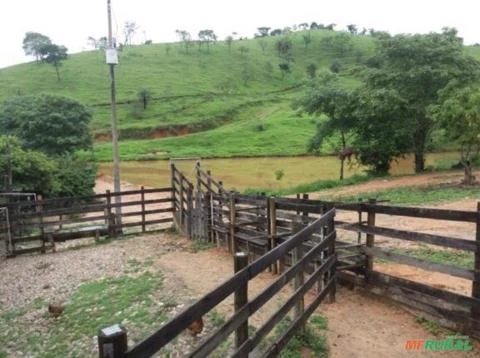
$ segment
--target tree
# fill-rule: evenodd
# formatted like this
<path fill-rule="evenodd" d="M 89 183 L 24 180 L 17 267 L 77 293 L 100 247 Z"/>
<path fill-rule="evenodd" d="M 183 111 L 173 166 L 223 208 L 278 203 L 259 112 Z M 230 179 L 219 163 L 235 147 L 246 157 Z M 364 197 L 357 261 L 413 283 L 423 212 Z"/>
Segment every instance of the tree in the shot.
<path fill-rule="evenodd" d="M 91 114 L 83 105 L 76 101 L 65 97 L 50 95 L 41 95 L 37 96 L 17 96 L 6 100 L 0 106 L 0 132 L 18 137 L 21 141 L 22 145 L 27 149 L 44 151 L 47 155 L 60 155 L 73 152 L 79 149 L 87 149 L 91 147 L 92 141 L 88 128 L 91 118 Z"/>
<path fill-rule="evenodd" d="M 74 155 L 70 154 L 56 158 L 57 168 L 54 174 L 55 176 L 56 186 L 52 191 L 51 195 L 57 197 L 88 196 L 93 194 L 95 185 L 97 171 L 97 167 L 93 160 L 89 160 L 81 159 Z"/>
<path fill-rule="evenodd" d="M 97 49 L 104 50 L 107 46 L 107 42 L 108 42 L 106 37 L 101 37 L 97 39 L 93 37 L 89 36 L 87 40 L 88 44 L 95 49 Z"/>
<path fill-rule="evenodd" d="M 207 45 L 207 49 L 208 53 L 210 51 L 210 47 L 209 46 L 211 42 L 215 42 L 217 39 L 217 37 L 213 30 L 206 29 L 206 30 L 200 30 L 198 36 L 201 44 L 205 43 Z"/>
<path fill-rule="evenodd" d="M 258 33 L 255 34 L 255 37 L 267 37 L 271 28 L 269 27 L 257 27 Z"/>
<path fill-rule="evenodd" d="M 331 31 L 335 31 L 336 24 L 335 23 L 331 23 L 331 24 L 325 26 L 324 29 Z"/>
<path fill-rule="evenodd" d="M 270 32 L 270 36 L 277 36 L 282 35 L 283 31 L 280 29 L 275 29 Z"/>
<path fill-rule="evenodd" d="M 441 92 L 441 99 L 444 101 L 439 104 L 431 106 L 429 110 L 431 115 L 440 127 L 444 129 L 448 138 L 461 146 L 461 156 L 460 161 L 464 168 L 464 183 L 471 186 L 475 180 L 473 173 L 473 161 L 478 157 L 480 149 L 480 88 L 476 87 L 468 86 L 451 91 L 447 89 Z"/>
<path fill-rule="evenodd" d="M 280 63 L 279 66 L 280 71 L 281 69 L 282 75 L 282 80 L 286 75 L 287 74 L 291 72 L 290 66 L 291 65 L 287 62 L 283 63 Z"/>
<path fill-rule="evenodd" d="M 377 91 L 382 89 L 395 92 L 395 96 L 408 104 L 404 109 L 402 120 L 403 126 L 409 129 L 410 133 L 409 137 L 410 149 L 415 155 L 415 171 L 420 172 L 424 170 L 424 155 L 429 138 L 435 122 L 428 112 L 429 106 L 437 104 L 439 100 L 439 92 L 450 84 L 458 83 L 464 85 L 470 83 L 479 77 L 480 65 L 478 61 L 465 54 L 462 39 L 458 37 L 455 29 L 445 28 L 442 33 L 432 33 L 425 35 L 398 35 L 378 40 L 379 50 L 376 61 L 377 67 L 369 68 L 366 74 L 366 86 L 365 91 Z"/>
<path fill-rule="evenodd" d="M 2 179 L 10 176 L 12 180 L 13 189 L 23 191 L 31 191 L 45 195 L 58 189 L 59 184 L 55 176 L 57 170 L 57 166 L 54 160 L 49 158 L 43 153 L 38 151 L 26 150 L 21 146 L 20 140 L 12 136 L 0 136 L 0 175 Z"/>
<path fill-rule="evenodd" d="M 132 21 L 128 21 L 124 23 L 123 31 L 124 37 L 124 46 L 131 45 L 132 45 L 133 36 L 135 35 L 139 28 L 140 27 L 136 24 L 137 23 Z"/>
<path fill-rule="evenodd" d="M 148 100 L 149 102 L 152 98 L 152 95 L 150 91 L 148 89 L 144 88 L 141 88 L 138 93 L 138 97 L 142 104 L 144 110 L 148 109 L 147 108 Z"/>
<path fill-rule="evenodd" d="M 177 35 L 181 40 L 184 44 L 186 52 L 187 54 L 190 47 L 192 43 L 191 34 L 185 30 L 178 30 L 178 29 L 175 31 Z"/>
<path fill-rule="evenodd" d="M 341 68 L 341 64 L 336 58 L 332 63 L 330 67 L 331 72 L 338 74 L 340 72 Z"/>
<path fill-rule="evenodd" d="M 353 35 L 357 35 L 358 31 L 358 29 L 356 25 L 354 24 L 350 24 L 346 26 L 348 27 L 347 28 L 348 32 L 349 32 Z"/>
<path fill-rule="evenodd" d="M 300 24 L 299 23 L 298 28 L 302 31 L 304 31 L 309 29 L 309 24 L 305 22 Z"/>
<path fill-rule="evenodd" d="M 306 50 L 308 47 L 308 46 L 312 41 L 311 33 L 309 32 L 308 32 L 304 34 L 303 33 L 302 37 Z"/>
<path fill-rule="evenodd" d="M 319 25 L 315 22 L 312 22 L 310 26 L 311 31 L 312 30 L 316 30 L 319 29 Z"/>
<path fill-rule="evenodd" d="M 230 52 L 231 52 L 231 48 L 233 41 L 233 36 L 230 35 L 225 38 L 225 43 L 227 44 L 229 51 Z"/>
<path fill-rule="evenodd" d="M 279 56 L 280 57 L 284 58 L 291 55 L 291 51 L 292 51 L 293 45 L 292 41 L 289 38 L 285 37 L 284 38 L 277 40 L 275 44 L 275 47 Z"/>
<path fill-rule="evenodd" d="M 62 61 L 68 58 L 68 54 L 67 53 L 68 49 L 64 46 L 53 44 L 47 44 L 42 46 L 40 50 L 41 55 L 44 62 L 48 63 L 54 66 L 56 73 L 58 83 L 61 81 L 60 72 L 59 70 L 62 65 Z"/>
<path fill-rule="evenodd" d="M 25 55 L 30 56 L 34 56 L 37 62 L 42 59 L 41 48 L 52 43 L 49 37 L 36 32 L 26 32 L 23 42 L 23 48 Z"/>
<path fill-rule="evenodd" d="M 307 76 L 312 79 L 316 77 L 316 72 L 318 68 L 318 66 L 314 63 L 310 63 L 312 64 L 307 65 L 306 70 Z"/>
<path fill-rule="evenodd" d="M 333 146 L 342 154 L 347 147 L 348 142 L 353 133 L 356 119 L 353 113 L 355 107 L 351 104 L 354 102 L 350 92 L 340 87 L 335 77 L 326 75 L 320 82 L 316 82 L 311 86 L 307 95 L 295 103 L 295 106 L 302 111 L 311 115 L 315 114 L 317 115 L 324 114 L 327 118 L 318 122 L 316 133 L 310 140 L 308 144 L 308 152 L 318 151 L 326 139 L 330 137 L 335 133 L 338 133 L 340 138 L 339 143 Z M 340 180 L 344 179 L 344 164 L 346 157 L 340 154 L 341 167 L 340 165 Z"/>

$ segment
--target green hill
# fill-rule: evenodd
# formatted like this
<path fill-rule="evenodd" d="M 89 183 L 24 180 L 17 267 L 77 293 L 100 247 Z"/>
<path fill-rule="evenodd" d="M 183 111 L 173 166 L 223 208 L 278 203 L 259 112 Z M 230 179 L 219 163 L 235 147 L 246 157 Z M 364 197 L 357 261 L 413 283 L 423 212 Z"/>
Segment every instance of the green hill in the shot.
<path fill-rule="evenodd" d="M 375 40 L 368 36 L 351 36 L 344 33 L 318 30 L 311 32 L 312 41 L 307 48 L 303 41 L 304 31 L 289 34 L 293 44 L 291 72 L 283 76 L 278 66 L 281 62 L 274 45 L 279 37 L 234 41 L 230 49 L 225 42 L 218 42 L 207 51 L 194 46 L 186 53 L 182 43 L 134 46 L 125 48 L 120 55 L 120 63 L 117 67 L 118 117 L 122 158 L 128 160 L 190 155 L 211 156 L 284 155 L 305 153 L 305 142 L 314 130 L 314 123 L 308 119 L 297 119 L 291 107 L 292 99 L 302 94 L 302 85 L 306 78 L 306 65 L 316 64 L 319 69 L 327 68 L 337 59 L 341 65 L 341 78 L 345 85 L 354 86 L 359 83 L 355 76 L 357 65 L 373 53 Z M 111 160 L 109 139 L 110 135 L 109 79 L 102 51 L 90 51 L 70 56 L 61 69 L 62 82 L 57 82 L 54 68 L 47 64 L 32 63 L 19 65 L 0 70 L 0 100 L 16 94 L 56 93 L 74 98 L 91 108 L 93 115 L 91 130 L 97 141 L 95 148 L 97 160 Z M 322 38 L 347 36 L 352 47 L 346 50 L 326 46 Z M 137 94 L 141 88 L 149 89 L 153 97 L 145 111 L 142 107 Z M 265 41 L 266 49 L 262 52 L 261 41 Z M 471 49 L 478 55 L 478 49 Z"/>

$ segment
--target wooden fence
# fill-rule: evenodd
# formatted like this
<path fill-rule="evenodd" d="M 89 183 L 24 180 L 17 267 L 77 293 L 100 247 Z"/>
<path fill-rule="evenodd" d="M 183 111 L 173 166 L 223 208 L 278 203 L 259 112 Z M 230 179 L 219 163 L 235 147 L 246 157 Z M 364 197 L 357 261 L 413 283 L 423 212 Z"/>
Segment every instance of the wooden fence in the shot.
<path fill-rule="evenodd" d="M 140 190 L 125 191 L 117 193 L 108 191 L 103 194 L 81 197 L 71 197 L 26 201 L 9 204 L 4 204 L 4 211 L 8 213 L 8 218 L 0 228 L 0 236 L 7 244 L 7 255 L 11 256 L 38 251 L 44 252 L 49 249 L 54 249 L 56 242 L 88 237 L 115 236 L 123 231 L 123 229 L 138 227 L 143 233 L 150 229 L 158 229 L 161 224 L 173 222 L 172 188 L 146 189 L 142 187 Z M 121 216 L 117 215 L 115 209 L 121 207 Z M 116 202 L 118 196 L 121 200 Z"/>
<path fill-rule="evenodd" d="M 150 336 L 133 347 L 127 348 L 127 332 L 117 325 L 100 331 L 98 336 L 100 357 L 147 357 L 153 355 L 196 321 L 220 304 L 229 295 L 234 294 L 234 314 L 218 329 L 214 332 L 189 354 L 190 357 L 207 357 L 221 343 L 227 339 L 231 333 L 235 332 L 235 351 L 231 353 L 233 357 L 247 357 L 289 312 L 294 310 L 294 319 L 287 329 L 276 341 L 261 352 L 263 357 L 276 357 L 291 338 L 305 323 L 308 318 L 328 294 L 334 300 L 336 283 L 335 268 L 336 263 L 334 219 L 335 211 L 332 209 L 305 227 L 299 223 L 293 230 L 297 232 L 289 236 L 286 240 L 249 265 L 246 253 L 235 253 L 235 275 L 207 294 L 197 302 L 175 317 Z M 248 331 L 248 319 L 279 292 L 289 281 L 293 281 L 294 290 L 277 311 L 251 336 Z M 258 274 L 282 261 L 289 254 L 292 258 L 291 267 L 277 277 L 272 283 L 253 299 L 248 300 L 248 285 Z M 311 302 L 306 308 L 304 297 L 310 291 L 313 295 Z"/>
<path fill-rule="evenodd" d="M 299 195 L 295 198 L 279 198 L 260 195 L 243 195 L 225 190 L 222 183 L 214 179 L 209 172 L 202 171 L 197 163 L 197 191 L 202 193 L 201 205 L 194 204 L 204 214 L 196 214 L 203 219 L 204 229 L 195 238 L 214 242 L 229 249 L 232 254 L 240 250 L 248 253 L 251 259 L 263 255 L 279 245 L 292 234 L 292 222 L 299 221 L 305 225 L 314 221 L 324 212 L 333 207 L 340 213 L 335 224 L 340 233 L 334 244 L 338 253 L 338 269 L 340 281 L 354 283 L 369 291 L 394 300 L 413 309 L 418 310 L 452 328 L 479 335 L 480 325 L 480 203 L 477 211 L 449 210 L 385 205 L 377 201 L 351 203 L 310 200 L 307 194 Z M 446 264 L 416 257 L 409 253 L 382 247 L 377 238 L 387 238 L 394 243 L 407 242 L 415 245 L 423 244 L 430 248 L 437 248 L 462 255 L 470 255 L 471 267 L 467 268 L 452 264 Z M 402 217 L 434 220 L 439 224 L 447 222 L 458 222 L 472 225 L 470 239 L 414 231 L 395 225 Z M 427 272 L 433 272 L 471 281 L 471 294 L 460 293 L 450 289 L 429 284 Z M 414 281 L 399 274 L 380 272 L 381 265 L 375 265 L 378 260 L 406 265 L 427 271 Z M 291 258 L 287 256 L 284 260 L 270 268 L 276 273 L 284 271 Z M 388 227 L 380 225 L 378 218 L 393 217 Z M 343 221 L 341 213 L 350 213 L 350 219 Z"/>

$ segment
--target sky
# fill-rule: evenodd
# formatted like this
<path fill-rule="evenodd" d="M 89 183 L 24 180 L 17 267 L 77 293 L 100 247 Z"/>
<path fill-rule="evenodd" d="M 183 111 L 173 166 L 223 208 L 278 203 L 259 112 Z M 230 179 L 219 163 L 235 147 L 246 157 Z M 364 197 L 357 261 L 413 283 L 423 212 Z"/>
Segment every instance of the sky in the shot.
<path fill-rule="evenodd" d="M 278 28 L 311 21 L 324 24 L 335 23 L 340 30 L 352 23 L 362 27 L 388 31 L 393 34 L 402 33 L 427 33 L 433 31 L 440 31 L 445 26 L 456 27 L 467 44 L 480 43 L 480 0 L 361 0 L 333 0 L 328 1 L 316 0 L 298 0 L 292 1 L 270 0 L 184 0 L 180 1 L 158 0 L 112 0 L 114 32 L 121 40 L 123 24 L 127 21 L 135 21 L 140 27 L 134 41 L 142 42 L 149 38 L 155 42 L 165 42 L 176 41 L 175 29 L 183 29 L 189 31 L 194 36 L 202 29 L 213 29 L 221 40 L 234 31 L 241 36 L 252 37 L 257 27 L 266 26 Z M 23 54 L 22 43 L 26 31 L 39 32 L 50 37 L 54 43 L 66 46 L 71 53 L 88 49 L 87 40 L 89 36 L 97 38 L 107 35 L 107 0 L 0 0 L 0 33 L 1 39 L 0 68 L 32 60 Z"/>

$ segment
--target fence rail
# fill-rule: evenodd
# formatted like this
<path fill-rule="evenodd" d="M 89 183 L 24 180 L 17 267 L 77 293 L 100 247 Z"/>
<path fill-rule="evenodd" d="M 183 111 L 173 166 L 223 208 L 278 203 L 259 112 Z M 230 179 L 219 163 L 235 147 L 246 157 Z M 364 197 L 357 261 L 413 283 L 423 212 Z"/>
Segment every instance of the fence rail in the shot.
<path fill-rule="evenodd" d="M 8 225 L 0 225 L 0 236 L 9 242 L 7 255 L 11 257 L 20 254 L 46 250 L 55 248 L 55 242 L 89 237 L 110 236 L 116 236 L 125 228 L 139 227 L 143 233 L 149 228 L 156 229 L 155 225 L 173 222 L 172 188 L 142 189 L 119 192 L 109 192 L 90 196 L 44 199 L 2 204 L 4 212 L 8 213 Z M 112 202 L 113 197 L 122 197 L 121 202 L 117 203 Z M 115 213 L 114 208 L 121 208 L 121 216 Z M 162 197 L 150 197 L 153 195 Z"/>
<path fill-rule="evenodd" d="M 265 351 L 264 357 L 274 356 L 288 341 L 298 329 L 308 318 L 329 293 L 333 301 L 335 294 L 335 266 L 336 262 L 335 245 L 335 233 L 333 226 L 335 211 L 332 209 L 309 225 L 302 228 L 276 247 L 250 264 L 246 253 L 235 254 L 236 274 L 175 317 L 154 333 L 136 345 L 114 356 L 132 358 L 152 356 L 193 323 L 209 312 L 231 294 L 235 294 L 235 312 L 226 322 L 191 353 L 189 357 L 206 357 L 235 330 L 236 334 L 234 357 L 246 357 L 291 309 L 295 307 L 294 320 L 283 336 Z M 250 338 L 248 332 L 248 319 L 283 288 L 288 282 L 294 280 L 294 290 L 285 303 Z M 295 253 L 295 259 L 290 268 L 252 300 L 248 300 L 248 283 L 260 273 L 288 255 L 291 251 Z M 312 303 L 305 310 L 304 305 L 304 295 L 312 289 L 315 284 L 322 288 L 316 292 Z M 107 348 L 106 343 L 111 344 L 112 338 L 100 333 L 99 343 L 100 357 Z M 120 351 L 125 347 L 126 332 L 122 331 L 125 337 L 119 338 L 117 344 Z M 305 281 L 304 274 L 309 266 L 315 268 Z M 314 233 L 322 235 L 319 240 L 313 238 Z M 310 247 L 305 251 L 305 242 L 311 242 Z"/>

